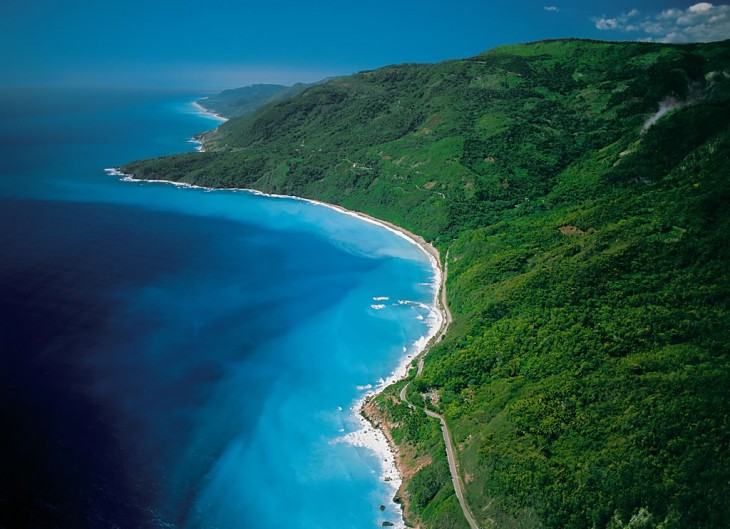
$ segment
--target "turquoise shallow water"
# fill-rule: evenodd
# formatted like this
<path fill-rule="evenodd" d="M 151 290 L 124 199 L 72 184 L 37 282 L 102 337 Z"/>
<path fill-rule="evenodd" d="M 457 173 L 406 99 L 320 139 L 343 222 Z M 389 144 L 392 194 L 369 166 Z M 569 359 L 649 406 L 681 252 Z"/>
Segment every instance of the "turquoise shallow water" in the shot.
<path fill-rule="evenodd" d="M 0 442 L 0 526 L 240 528 L 244 527 L 367 528 L 398 519 L 391 485 L 382 481 L 381 458 L 372 451 L 340 441 L 362 428 L 351 408 L 369 387 L 378 387 L 427 331 L 435 277 L 426 256 L 415 245 L 382 228 L 327 208 L 298 200 L 257 196 L 244 192 L 184 189 L 164 184 L 123 182 L 102 170 L 132 159 L 194 149 L 188 138 L 217 124 L 190 106 L 197 93 L 39 91 L 3 94 L 0 112 L 0 278 L 2 361 L 0 376 L 0 419 L 7 434 Z"/>

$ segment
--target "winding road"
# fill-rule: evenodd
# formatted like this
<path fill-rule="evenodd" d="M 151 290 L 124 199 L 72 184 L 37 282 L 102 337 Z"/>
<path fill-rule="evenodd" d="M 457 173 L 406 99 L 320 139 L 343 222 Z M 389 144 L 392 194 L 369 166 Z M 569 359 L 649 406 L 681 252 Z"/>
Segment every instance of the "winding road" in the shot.
<path fill-rule="evenodd" d="M 471 529 L 480 529 L 465 499 L 457 461 L 454 451 L 451 435 L 444 417 L 424 407 L 423 410 L 428 416 L 439 420 L 446 450 L 449 467 L 455 492 L 465 517 Z M 446 283 L 448 271 L 448 261 L 449 253 L 447 249 L 443 267 L 443 275 L 439 299 L 443 316 L 443 320 L 440 329 L 418 359 L 417 377 L 421 374 L 424 366 L 424 358 L 430 347 L 439 342 L 443 339 L 449 326 L 453 320 L 446 298 Z M 411 408 L 416 408 L 407 398 L 407 389 L 410 382 L 400 390 L 400 399 Z"/>
<path fill-rule="evenodd" d="M 455 492 L 463 512 L 464 516 L 472 529 L 479 529 L 464 496 L 458 465 L 455 455 L 450 433 L 444 417 L 430 410 L 424 408 L 425 413 L 430 417 L 439 419 L 446 448 L 448 462 Z"/>

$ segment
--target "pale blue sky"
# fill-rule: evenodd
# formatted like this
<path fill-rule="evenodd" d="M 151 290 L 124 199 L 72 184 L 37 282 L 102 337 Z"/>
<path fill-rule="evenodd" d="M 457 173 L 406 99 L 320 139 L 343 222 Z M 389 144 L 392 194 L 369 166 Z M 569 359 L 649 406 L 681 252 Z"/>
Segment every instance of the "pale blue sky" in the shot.
<path fill-rule="evenodd" d="M 161 0 L 92 1 L 88 0 L 22 0 L 4 5 L 0 19 L 0 86 L 38 84 L 103 84 L 220 89 L 260 82 L 292 83 L 298 81 L 310 81 L 401 62 L 432 62 L 469 56 L 499 45 L 550 38 L 579 37 L 613 40 L 642 40 L 690 41 L 730 39 L 730 0 L 712 2 L 657 0 L 536 1 L 444 0 L 377 0 L 366 2 L 281 0 L 277 2 Z"/>

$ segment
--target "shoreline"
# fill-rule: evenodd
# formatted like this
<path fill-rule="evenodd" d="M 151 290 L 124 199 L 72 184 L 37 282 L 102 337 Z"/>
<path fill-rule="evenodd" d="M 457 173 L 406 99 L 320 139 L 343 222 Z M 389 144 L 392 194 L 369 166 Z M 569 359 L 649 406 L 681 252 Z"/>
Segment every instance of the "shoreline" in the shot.
<path fill-rule="evenodd" d="M 438 337 L 442 337 L 450 321 L 440 299 L 444 280 L 444 271 L 438 250 L 423 238 L 393 223 L 379 219 L 365 213 L 353 211 L 338 205 L 296 196 L 265 193 L 254 189 L 238 188 L 213 188 L 168 180 L 139 179 L 130 174 L 123 173 L 116 168 L 103 169 L 108 175 L 117 177 L 126 182 L 169 184 L 178 187 L 203 190 L 207 192 L 218 191 L 240 191 L 267 197 L 292 199 L 328 208 L 383 228 L 417 246 L 427 257 L 434 275 L 433 282 L 433 298 L 428 306 L 427 332 L 412 344 L 409 350 L 404 347 L 404 355 L 398 364 L 386 378 L 381 378 L 376 386 L 368 389 L 350 408 L 361 427 L 336 439 L 332 443 L 345 443 L 372 451 L 380 461 L 381 470 L 380 479 L 394 490 L 390 500 L 400 514 L 399 527 L 407 528 L 404 516 L 403 504 L 397 500 L 404 482 L 405 469 L 398 446 L 394 442 L 388 426 L 378 419 L 373 412 L 368 412 L 368 407 L 376 396 L 395 383 L 405 378 L 416 359 L 420 362 L 434 344 Z"/>
<path fill-rule="evenodd" d="M 202 105 L 198 101 L 194 101 L 190 104 L 199 111 L 199 113 L 218 120 L 224 122 L 229 120 L 229 119 L 208 109 Z"/>
<path fill-rule="evenodd" d="M 229 120 L 229 118 L 224 117 L 206 108 L 197 101 L 192 101 L 191 104 L 196 110 L 198 114 L 203 115 L 211 119 L 215 119 L 221 122 L 221 124 Z M 204 133 L 201 133 L 194 136 L 188 140 L 188 143 L 196 144 L 195 150 L 198 152 L 205 152 L 205 147 L 204 143 L 201 139 Z"/>

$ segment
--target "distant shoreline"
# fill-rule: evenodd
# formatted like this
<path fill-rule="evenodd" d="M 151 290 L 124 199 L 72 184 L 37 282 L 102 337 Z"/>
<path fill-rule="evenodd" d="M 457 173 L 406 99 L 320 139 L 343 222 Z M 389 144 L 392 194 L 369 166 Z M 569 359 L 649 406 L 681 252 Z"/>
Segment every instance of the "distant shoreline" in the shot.
<path fill-rule="evenodd" d="M 403 481 L 403 472 L 399 452 L 386 425 L 379 422 L 368 413 L 366 408 L 369 402 L 377 395 L 393 384 L 406 377 L 414 359 L 425 356 L 447 320 L 447 316 L 439 298 L 444 278 L 443 268 L 438 250 L 423 238 L 397 225 L 361 212 L 353 211 L 338 205 L 296 196 L 265 193 L 254 189 L 236 188 L 214 188 L 167 180 L 139 179 L 130 174 L 123 173 L 117 168 L 108 168 L 104 171 L 111 176 L 121 177 L 124 182 L 157 183 L 208 191 L 240 191 L 261 196 L 292 199 L 326 207 L 369 223 L 377 225 L 414 244 L 426 255 L 434 273 L 434 292 L 432 301 L 428 306 L 433 316 L 428 326 L 428 332 L 413 344 L 414 349 L 410 354 L 404 355 L 397 367 L 392 371 L 391 375 L 361 397 L 351 409 L 362 424 L 362 428 L 337 440 L 337 442 L 346 442 L 352 445 L 369 449 L 379 457 L 381 464 L 383 481 L 388 483 L 398 492 Z M 394 502 L 401 510 L 401 521 L 405 524 L 401 504 Z"/>
<path fill-rule="evenodd" d="M 200 113 L 219 120 L 224 122 L 229 120 L 229 118 L 223 116 L 207 108 L 202 105 L 197 101 L 193 101 L 192 104 L 194 107 L 200 111 Z"/>
<path fill-rule="evenodd" d="M 197 101 L 192 101 L 191 104 L 197 111 L 200 114 L 212 119 L 215 119 L 221 121 L 221 123 L 228 121 L 229 118 L 224 117 L 207 108 L 202 105 Z M 195 150 L 198 152 L 205 152 L 205 146 L 202 140 L 202 134 L 197 134 L 187 141 L 190 143 L 197 144 Z"/>

